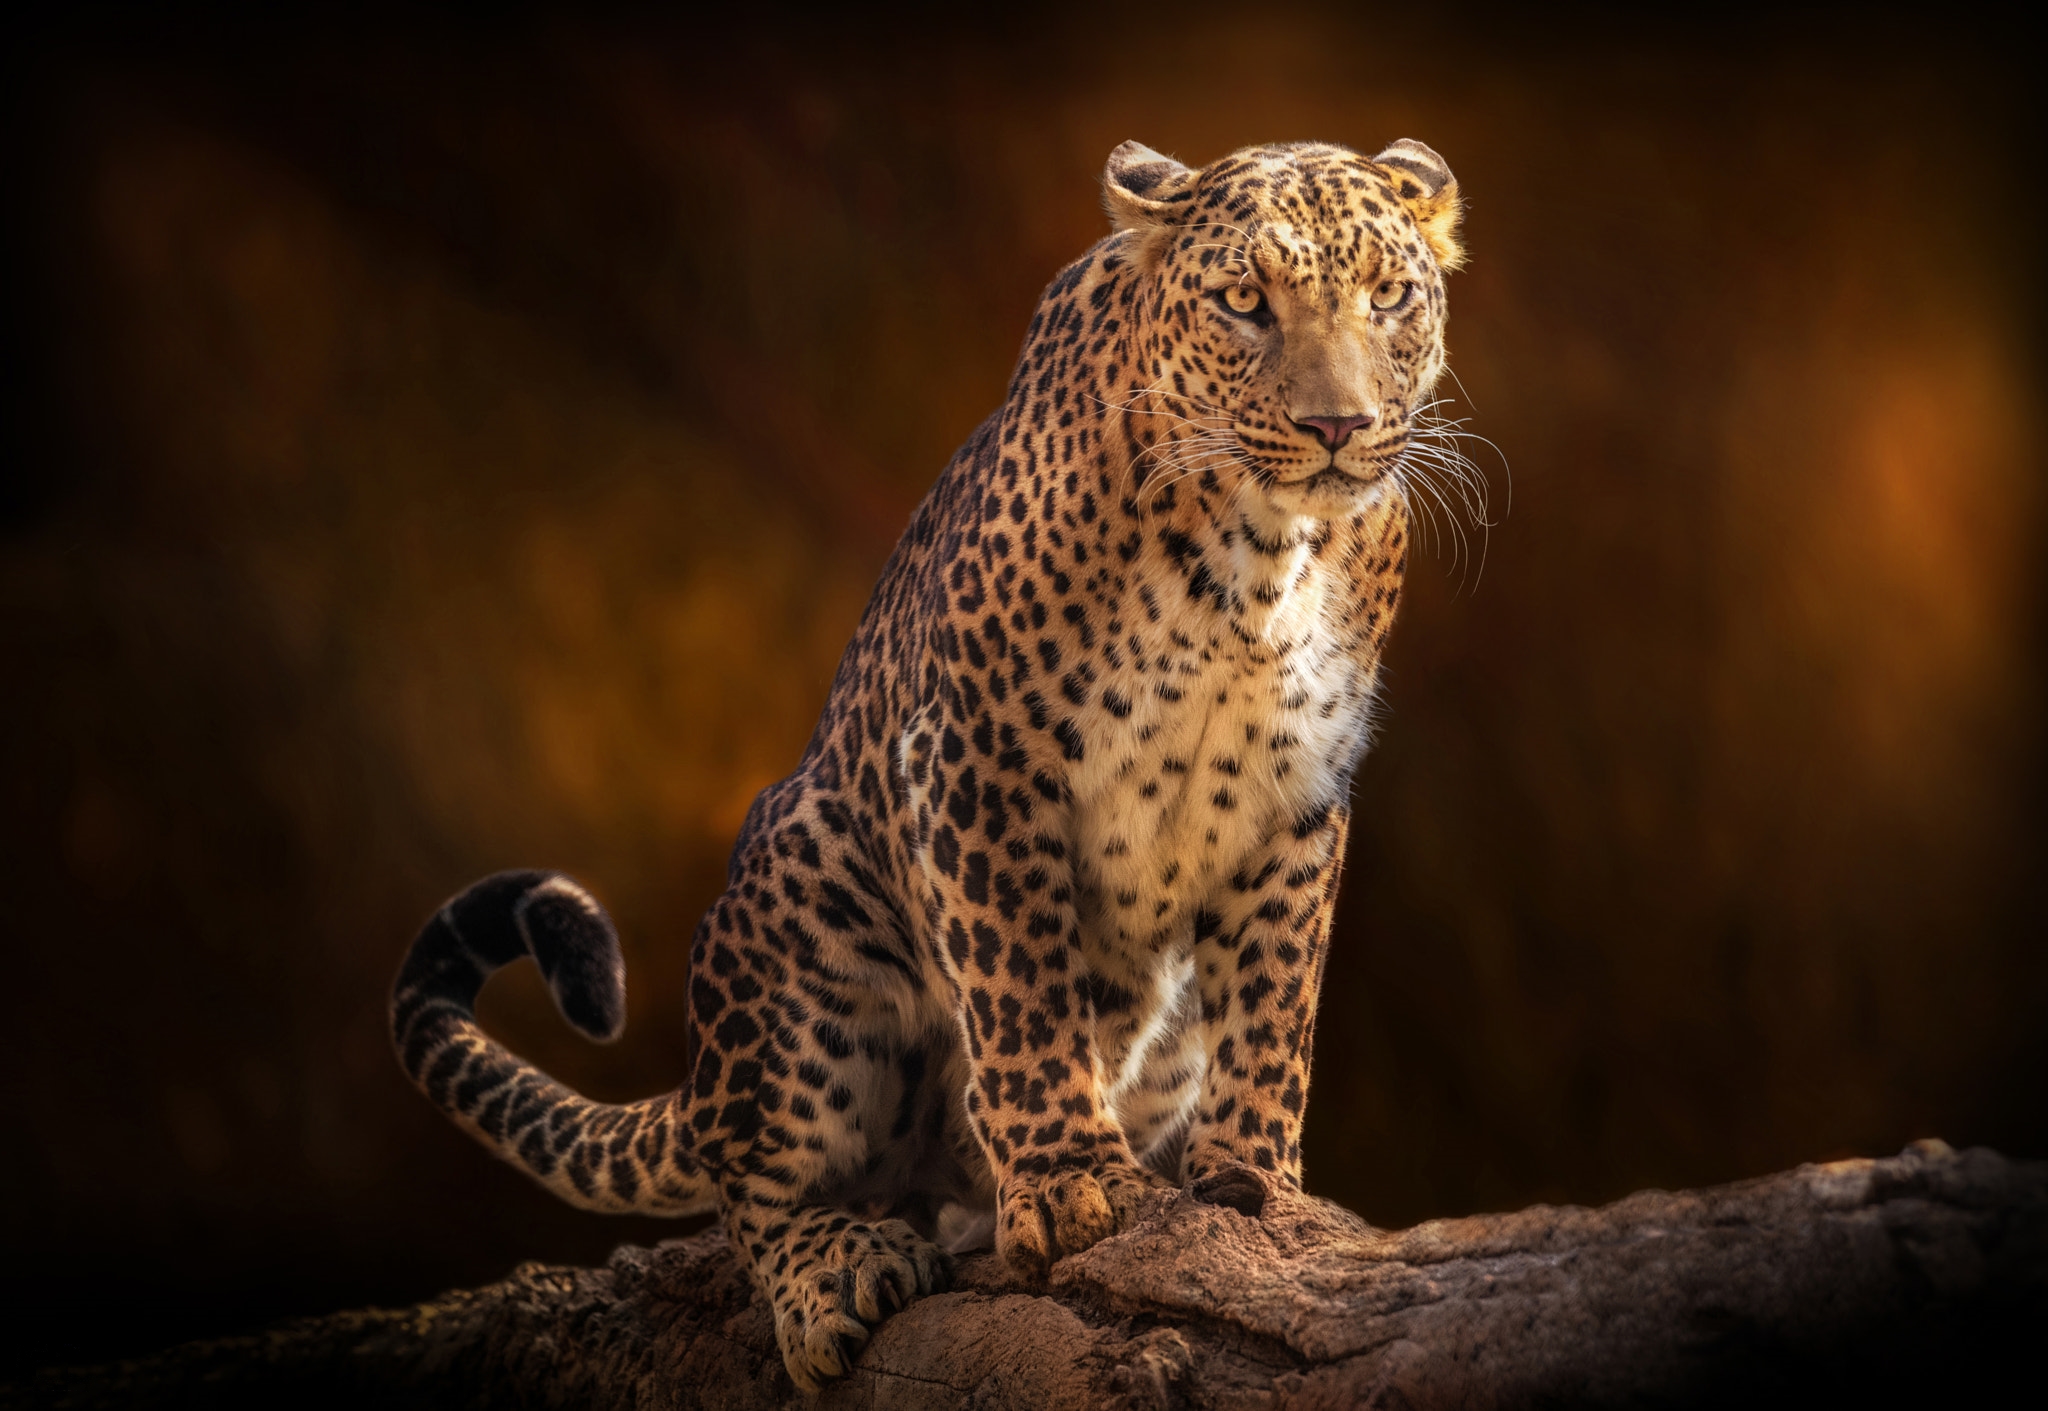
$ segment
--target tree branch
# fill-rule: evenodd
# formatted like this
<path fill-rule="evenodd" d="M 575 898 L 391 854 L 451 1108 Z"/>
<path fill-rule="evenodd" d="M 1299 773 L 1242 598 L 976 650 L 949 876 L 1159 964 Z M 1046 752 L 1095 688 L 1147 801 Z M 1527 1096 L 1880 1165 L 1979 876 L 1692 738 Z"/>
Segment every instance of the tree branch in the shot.
<path fill-rule="evenodd" d="M 2048 1166 L 1924 1142 L 1889 1160 L 1836 1162 L 1699 1192 L 1644 1192 L 1602 1208 L 1542 1207 L 1379 1232 L 1328 1202 L 1266 1190 L 1249 1171 L 1193 1196 L 1166 1197 L 1144 1225 L 1057 1266 L 1048 1290 L 1015 1286 L 992 1255 L 964 1259 L 954 1291 L 916 1303 L 878 1329 L 852 1377 L 811 1404 L 821 1407 L 1134 1408 L 1506 1407 L 1718 1404 L 1784 1398 L 1894 1402 L 1937 1390 L 1945 1402 L 2019 1364 L 2048 1314 Z M 784 1407 L 806 1405 L 781 1370 L 769 1317 L 715 1230 L 650 1249 L 622 1246 L 603 1270 L 524 1265 L 502 1282 L 406 1309 L 343 1313 L 104 1368 L 48 1372 L 7 1395 L 15 1404 L 78 1407 L 161 1404 Z"/>

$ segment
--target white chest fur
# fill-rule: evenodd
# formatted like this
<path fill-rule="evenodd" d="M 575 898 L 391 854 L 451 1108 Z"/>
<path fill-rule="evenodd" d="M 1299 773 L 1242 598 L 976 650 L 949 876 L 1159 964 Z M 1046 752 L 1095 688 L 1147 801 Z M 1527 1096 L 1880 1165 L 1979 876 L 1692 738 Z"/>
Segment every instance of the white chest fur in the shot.
<path fill-rule="evenodd" d="M 1141 957 L 1170 949 L 1190 938 L 1195 912 L 1218 885 L 1244 866 L 1284 823 L 1340 797 L 1366 741 L 1376 663 L 1355 656 L 1345 629 L 1353 585 L 1299 543 L 1275 556 L 1239 550 L 1242 609 L 1221 615 L 1174 588 L 1132 604 L 1101 688 L 1104 700 L 1129 709 L 1097 714 L 1085 757 L 1071 777 L 1085 938 L 1102 958 L 1121 957 L 1146 970 Z"/>

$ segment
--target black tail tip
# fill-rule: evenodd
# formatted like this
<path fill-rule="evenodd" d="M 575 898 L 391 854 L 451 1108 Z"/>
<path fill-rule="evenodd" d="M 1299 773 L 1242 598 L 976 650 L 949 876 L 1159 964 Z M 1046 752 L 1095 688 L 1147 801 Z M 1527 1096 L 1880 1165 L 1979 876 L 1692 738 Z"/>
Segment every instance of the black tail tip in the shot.
<path fill-rule="evenodd" d="M 514 906 L 514 920 L 566 1020 L 583 1034 L 599 1042 L 617 1039 L 625 1024 L 624 961 L 614 925 L 599 903 L 581 887 L 562 874 L 547 874 L 527 889 Z"/>

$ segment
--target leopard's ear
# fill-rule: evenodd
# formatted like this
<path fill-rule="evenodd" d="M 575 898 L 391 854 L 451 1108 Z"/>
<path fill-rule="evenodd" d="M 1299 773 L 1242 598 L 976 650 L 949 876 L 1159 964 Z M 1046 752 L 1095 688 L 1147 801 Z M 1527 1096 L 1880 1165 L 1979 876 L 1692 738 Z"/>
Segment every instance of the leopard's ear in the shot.
<path fill-rule="evenodd" d="M 1441 268 L 1449 272 L 1464 264 L 1464 252 L 1456 230 L 1463 210 L 1457 182 L 1443 158 L 1431 148 L 1413 139 L 1401 139 L 1388 146 L 1371 160 L 1382 169 L 1429 244 Z"/>
<path fill-rule="evenodd" d="M 1110 154 L 1104 173 L 1104 200 L 1115 230 L 1126 230 L 1179 223 L 1189 208 L 1199 173 L 1135 141 L 1125 141 Z"/>

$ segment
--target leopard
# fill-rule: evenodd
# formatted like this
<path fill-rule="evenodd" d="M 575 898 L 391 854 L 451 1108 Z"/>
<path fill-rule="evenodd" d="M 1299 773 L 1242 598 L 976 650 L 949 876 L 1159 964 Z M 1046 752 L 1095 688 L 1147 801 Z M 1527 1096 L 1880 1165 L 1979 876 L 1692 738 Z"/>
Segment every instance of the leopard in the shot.
<path fill-rule="evenodd" d="M 1024 1283 L 1135 1224 L 1174 1191 L 1299 1189 L 1313 1032 L 1351 814 L 1352 781 L 1372 735 L 1384 654 L 1419 518 L 1414 452 L 1445 365 L 1446 275 L 1462 264 L 1460 188 L 1436 151 L 1405 138 L 1372 155 L 1318 141 L 1251 146 L 1197 168 L 1131 141 L 1110 153 L 1101 182 L 1111 233 L 1055 276 L 1032 314 L 1005 398 L 942 470 L 883 569 L 796 769 L 755 798 L 689 953 L 687 1076 L 674 1091 L 629 1104 L 590 1101 L 500 1046 L 476 1024 L 474 1000 L 495 969 L 530 957 L 568 1024 L 600 1042 L 622 1031 L 625 973 L 616 928 L 593 895 L 559 871 L 505 871 L 472 885 L 431 916 L 406 953 L 390 994 L 390 1034 L 405 1073 L 456 1123 L 567 1202 L 595 1212 L 713 1213 L 769 1310 L 787 1375 L 806 1393 L 846 1376 L 880 1323 L 913 1300 L 948 1288 L 959 1255 L 992 1242 L 1001 1268 Z"/>

